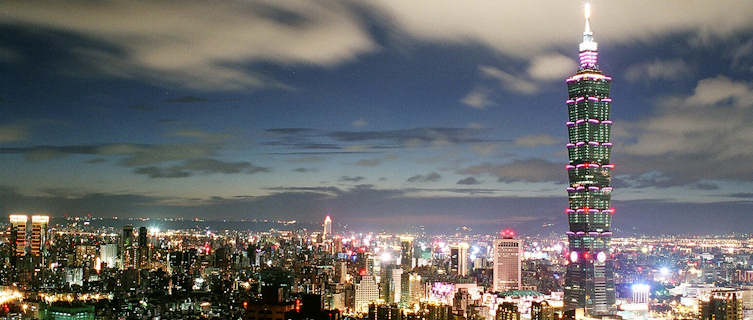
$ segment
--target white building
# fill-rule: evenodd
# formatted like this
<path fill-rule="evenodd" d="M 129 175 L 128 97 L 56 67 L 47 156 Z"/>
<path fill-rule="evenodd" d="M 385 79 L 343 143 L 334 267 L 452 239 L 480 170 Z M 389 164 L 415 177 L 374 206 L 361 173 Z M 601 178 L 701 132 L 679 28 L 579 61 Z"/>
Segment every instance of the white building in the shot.
<path fill-rule="evenodd" d="M 118 251 L 118 244 L 104 244 L 100 246 L 100 260 L 102 264 L 108 268 L 113 268 L 117 267 Z"/>
<path fill-rule="evenodd" d="M 522 244 L 522 240 L 509 238 L 499 238 L 494 240 L 493 256 L 494 260 L 493 275 L 493 292 L 502 292 L 510 290 L 519 290 L 521 287 L 521 266 Z"/>
<path fill-rule="evenodd" d="M 362 277 L 361 281 L 356 285 L 355 294 L 355 311 L 359 313 L 368 313 L 368 306 L 371 302 L 379 300 L 379 289 L 376 281 L 373 275 L 369 274 Z"/>

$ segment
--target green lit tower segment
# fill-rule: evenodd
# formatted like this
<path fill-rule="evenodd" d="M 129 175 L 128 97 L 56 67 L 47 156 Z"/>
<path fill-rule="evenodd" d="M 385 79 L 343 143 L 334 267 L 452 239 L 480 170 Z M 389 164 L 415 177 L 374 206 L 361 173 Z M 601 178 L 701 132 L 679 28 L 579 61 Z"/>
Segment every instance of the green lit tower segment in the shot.
<path fill-rule="evenodd" d="M 586 6 L 586 23 L 582 42 L 579 47 L 579 60 L 580 64 L 578 72 L 566 80 L 568 88 L 568 119 L 566 123 L 569 140 L 567 146 L 569 162 L 566 166 L 569 179 L 568 194 L 569 206 L 565 211 L 568 218 L 569 261 L 565 284 L 565 310 L 584 308 L 591 315 L 608 314 L 613 308 L 615 301 L 614 282 L 610 249 L 612 215 L 614 211 L 610 205 L 611 191 L 611 175 L 614 165 L 609 161 L 612 147 L 610 109 L 612 100 L 609 96 L 611 77 L 604 75 L 598 66 L 598 45 L 594 40 L 590 25 L 590 7 Z"/>

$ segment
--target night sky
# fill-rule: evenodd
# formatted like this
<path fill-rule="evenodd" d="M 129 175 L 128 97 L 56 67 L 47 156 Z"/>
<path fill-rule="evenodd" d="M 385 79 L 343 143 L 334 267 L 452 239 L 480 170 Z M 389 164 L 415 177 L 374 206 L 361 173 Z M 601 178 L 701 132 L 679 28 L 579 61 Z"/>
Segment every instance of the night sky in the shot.
<path fill-rule="evenodd" d="M 2 1 L 0 5 L 0 211 L 5 212 L 46 212 L 54 216 L 70 215 L 232 218 L 279 218 L 318 221 L 329 212 L 338 224 L 362 229 L 419 225 L 450 231 L 463 224 L 485 231 L 511 226 L 527 232 L 564 232 L 566 225 L 566 87 L 563 79 L 577 70 L 575 62 L 584 22 L 582 1 L 452 1 L 420 0 L 321 1 Z M 752 230 L 753 214 L 753 1 L 593 1 L 592 25 L 600 50 L 600 67 L 614 78 L 612 86 L 615 145 L 615 228 L 624 233 L 711 233 Z"/>

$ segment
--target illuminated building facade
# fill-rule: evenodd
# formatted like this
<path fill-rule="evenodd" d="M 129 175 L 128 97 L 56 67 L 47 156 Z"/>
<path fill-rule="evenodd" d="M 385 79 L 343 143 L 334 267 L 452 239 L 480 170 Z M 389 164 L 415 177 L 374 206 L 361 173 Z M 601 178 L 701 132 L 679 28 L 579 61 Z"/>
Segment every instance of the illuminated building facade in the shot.
<path fill-rule="evenodd" d="M 15 257 L 24 257 L 26 254 L 26 239 L 27 223 L 28 217 L 25 215 L 10 215 L 9 218 L 11 226 L 11 230 L 10 243 L 14 256 Z"/>
<path fill-rule="evenodd" d="M 123 269 L 133 268 L 135 266 L 134 251 L 133 226 L 123 226 L 121 240 L 121 260 Z"/>
<path fill-rule="evenodd" d="M 468 273 L 468 249 L 469 247 L 467 243 L 460 243 L 455 245 L 450 248 L 450 272 L 457 275 L 462 276 L 466 276 Z"/>
<path fill-rule="evenodd" d="M 412 270 L 414 266 L 414 254 L 413 237 L 400 237 L 401 245 L 401 267 L 404 271 L 408 272 Z"/>
<path fill-rule="evenodd" d="M 355 306 L 356 312 L 360 313 L 364 313 L 368 312 L 369 304 L 373 303 L 379 299 L 379 288 L 377 283 L 372 274 L 368 274 L 363 276 L 360 282 L 356 285 L 355 292 Z"/>
<path fill-rule="evenodd" d="M 515 233 L 508 229 L 501 232 L 501 238 L 494 239 L 493 256 L 493 291 L 498 292 L 503 292 L 511 290 L 518 290 L 521 286 L 521 268 L 522 244 L 522 240 L 518 239 L 514 239 Z"/>
<path fill-rule="evenodd" d="M 47 232 L 49 223 L 49 216 L 35 215 L 31 217 L 30 251 L 31 255 L 35 257 L 41 257 L 46 249 L 47 236 L 48 236 Z"/>
<path fill-rule="evenodd" d="M 140 227 L 138 231 L 138 265 L 140 269 L 145 269 L 149 267 L 149 256 L 148 235 L 148 231 L 146 227 Z"/>
<path fill-rule="evenodd" d="M 568 111 L 567 127 L 569 140 L 567 146 L 569 161 L 566 167 L 569 179 L 568 194 L 569 206 L 566 210 L 569 224 L 568 238 L 569 242 L 569 258 L 565 286 L 565 310 L 584 308 L 591 314 L 596 315 L 609 313 L 615 301 L 614 283 L 610 250 L 611 230 L 611 222 L 614 211 L 610 206 L 612 189 L 611 182 L 611 172 L 615 166 L 609 161 L 612 147 L 610 111 L 612 100 L 609 96 L 611 77 L 604 75 L 598 65 L 598 45 L 593 39 L 593 33 L 590 27 L 590 8 L 587 5 L 585 30 L 579 48 L 579 71 L 567 79 L 568 95 L 567 105 Z"/>
<path fill-rule="evenodd" d="M 332 236 L 332 220 L 330 216 L 326 216 L 325 221 L 324 219 L 323 229 L 322 240 L 327 239 L 327 238 Z"/>
<path fill-rule="evenodd" d="M 733 290 L 719 290 L 712 292 L 708 300 L 709 301 L 701 301 L 699 305 L 699 310 L 701 315 L 701 319 L 706 320 L 743 320 L 743 300 L 741 291 Z"/>

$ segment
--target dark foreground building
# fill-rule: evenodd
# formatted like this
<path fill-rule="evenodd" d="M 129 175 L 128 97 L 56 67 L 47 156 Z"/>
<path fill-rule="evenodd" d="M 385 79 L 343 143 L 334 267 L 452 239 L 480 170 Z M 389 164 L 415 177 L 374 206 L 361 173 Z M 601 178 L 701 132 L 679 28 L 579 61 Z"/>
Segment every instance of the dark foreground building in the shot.
<path fill-rule="evenodd" d="M 568 190 L 569 206 L 566 210 L 569 223 L 568 239 L 570 253 L 565 285 L 565 310 L 583 308 L 591 315 L 609 314 L 615 303 L 614 283 L 610 250 L 612 210 L 610 206 L 611 191 L 611 172 L 615 166 L 609 161 L 612 147 L 610 110 L 612 101 L 609 95 L 611 77 L 604 75 L 598 65 L 598 47 L 590 27 L 590 8 L 587 6 L 585 30 L 579 48 L 579 71 L 567 79 L 568 95 L 567 105 L 568 111 L 567 125 L 569 141 L 567 145 L 569 160 L 567 167 L 569 182 Z"/>

